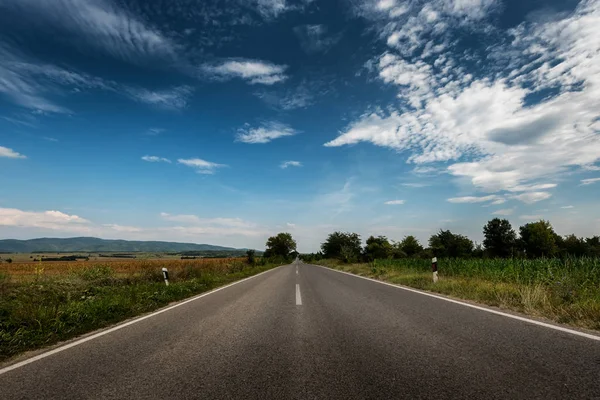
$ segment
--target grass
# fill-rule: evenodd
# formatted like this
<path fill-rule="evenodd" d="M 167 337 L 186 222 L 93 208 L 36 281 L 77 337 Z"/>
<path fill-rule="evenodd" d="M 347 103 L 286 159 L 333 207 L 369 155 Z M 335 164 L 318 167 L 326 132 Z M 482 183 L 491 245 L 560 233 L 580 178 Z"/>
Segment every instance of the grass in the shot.
<path fill-rule="evenodd" d="M 430 268 L 430 263 L 426 260 L 409 259 L 397 260 L 377 260 L 371 263 L 355 264 L 344 264 L 331 260 L 321 260 L 318 264 L 359 275 L 464 299 L 549 319 L 558 322 L 591 329 L 600 330 L 600 260 L 591 258 L 561 260 L 557 259 L 524 260 L 520 259 L 443 259 L 438 262 L 440 280 L 434 285 Z"/>
<path fill-rule="evenodd" d="M 77 336 L 156 309 L 168 304 L 275 267 L 275 264 L 248 265 L 241 259 L 226 259 L 206 260 L 191 260 L 145 261 L 133 260 L 103 263 L 75 262 L 51 265 L 36 263 L 27 267 L 14 265 L 13 272 L 8 268 L 0 269 L 0 362 L 24 351 L 38 348 Z M 164 285 L 161 267 L 169 268 L 170 286 Z"/>

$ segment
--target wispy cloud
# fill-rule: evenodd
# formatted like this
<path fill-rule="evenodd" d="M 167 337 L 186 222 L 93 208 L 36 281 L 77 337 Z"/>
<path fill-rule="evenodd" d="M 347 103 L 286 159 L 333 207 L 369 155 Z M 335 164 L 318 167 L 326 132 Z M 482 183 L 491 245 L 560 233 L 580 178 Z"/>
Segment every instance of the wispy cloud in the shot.
<path fill-rule="evenodd" d="M 433 167 L 423 166 L 425 167 L 416 167 L 411 171 L 414 172 L 416 174 L 420 174 L 424 175 L 438 173 L 440 169 Z"/>
<path fill-rule="evenodd" d="M 206 174 L 210 175 L 215 173 L 217 169 L 222 168 L 228 166 L 224 164 L 220 164 L 212 162 L 197 158 L 193 158 L 189 159 L 178 159 L 178 163 L 195 169 L 196 173 L 202 174 Z"/>
<path fill-rule="evenodd" d="M 172 214 L 161 212 L 160 217 L 164 220 L 186 224 L 195 225 L 217 225 L 226 227 L 249 228 L 255 227 L 257 225 L 239 218 L 225 218 L 221 217 L 213 218 L 201 218 L 192 214 Z"/>
<path fill-rule="evenodd" d="M 499 196 L 495 195 L 489 195 L 487 196 L 479 196 L 481 197 L 473 196 L 468 196 L 452 198 L 448 198 L 447 201 L 451 203 L 480 203 L 484 202 L 493 201 L 500 199 Z"/>
<path fill-rule="evenodd" d="M 275 139 L 288 136 L 292 136 L 299 133 L 287 125 L 277 122 L 268 122 L 257 128 L 251 128 L 247 127 L 239 129 L 236 137 L 236 141 L 251 144 L 261 144 L 268 143 Z"/>
<path fill-rule="evenodd" d="M 150 90 L 143 88 L 126 88 L 125 91 L 129 97 L 134 100 L 161 108 L 168 109 L 185 109 L 188 105 L 189 99 L 193 92 L 193 88 L 185 85 L 165 90 Z"/>
<path fill-rule="evenodd" d="M 283 161 L 279 168 L 286 169 L 289 167 L 302 167 L 303 165 L 301 162 L 297 161 Z"/>
<path fill-rule="evenodd" d="M 0 42 L 0 93 L 4 94 L 15 104 L 41 113 L 72 114 L 72 110 L 56 103 L 54 99 L 75 92 L 98 90 L 106 91 L 123 95 L 136 101 L 167 109 L 180 109 L 186 107 L 193 90 L 190 86 L 180 86 L 169 89 L 159 90 L 151 90 L 122 84 L 80 72 L 44 63 L 23 55 L 17 50 Z M 13 118 L 9 119 L 4 118 L 14 123 L 23 123 L 23 117 L 18 120 Z"/>
<path fill-rule="evenodd" d="M 210 64 L 205 64 L 201 66 L 200 70 L 210 78 L 217 80 L 229 80 L 235 78 L 239 78 L 247 81 L 251 84 L 258 84 L 271 85 L 286 80 L 285 70 L 287 69 L 287 65 L 278 65 L 259 60 L 245 59 L 230 59 L 221 62 Z"/>
<path fill-rule="evenodd" d="M 125 10 L 116 3 L 106 0 L 56 0 L 50 1 L 28 0 L 5 0 L 0 3 L 0 9 L 6 15 L 34 24 L 48 34 L 65 33 L 69 34 L 70 40 L 78 44 L 81 50 L 95 52 L 99 50 L 118 58 L 139 64 L 152 58 L 172 62 L 177 59 L 178 45 L 166 35 Z"/>
<path fill-rule="evenodd" d="M 257 91 L 253 94 L 263 101 L 269 106 L 277 110 L 290 111 L 290 110 L 306 108 L 314 103 L 316 95 L 322 95 L 328 92 L 322 88 L 321 88 L 319 84 L 314 82 L 310 83 L 304 81 L 294 88 L 281 90 L 263 90 Z"/>
<path fill-rule="evenodd" d="M 149 162 L 162 162 L 171 163 L 171 160 L 170 160 L 166 158 L 155 156 L 151 156 L 147 155 L 140 158 L 143 160 Z"/>
<path fill-rule="evenodd" d="M 145 134 L 149 136 L 157 136 L 165 132 L 166 130 L 167 129 L 159 128 L 149 128 L 146 132 Z"/>
<path fill-rule="evenodd" d="M 600 181 L 600 178 L 591 178 L 589 179 L 585 179 L 581 180 L 581 185 L 590 185 Z"/>
<path fill-rule="evenodd" d="M 391 201 L 387 201 L 383 204 L 390 205 L 401 205 L 405 204 L 405 200 L 389 200 Z"/>
<path fill-rule="evenodd" d="M 339 42 L 342 36 L 342 33 L 338 33 L 333 35 L 329 35 L 327 26 L 323 25 L 301 25 L 294 28 L 294 32 L 298 38 L 301 46 L 304 51 L 309 54 L 320 53 L 325 53 L 332 47 Z"/>
<path fill-rule="evenodd" d="M 523 215 L 519 216 L 520 219 L 525 220 L 536 221 L 541 219 L 544 217 L 541 215 Z"/>
<path fill-rule="evenodd" d="M 575 207 L 572 205 L 568 205 L 566 206 L 562 206 L 561 209 L 571 209 Z"/>
<path fill-rule="evenodd" d="M 413 188 L 421 188 L 431 186 L 430 184 L 422 183 L 402 183 L 401 186 Z"/>
<path fill-rule="evenodd" d="M 25 114 L 21 114 L 21 115 L 13 117 L 2 116 L 0 118 L 11 123 L 15 125 L 28 127 L 29 128 L 36 128 L 38 127 L 36 119 L 34 116 Z M 1 67 L 0 65 L 0 69 L 1 71 Z"/>
<path fill-rule="evenodd" d="M 525 193 L 515 196 L 513 197 L 525 203 L 530 204 L 550 198 L 552 196 L 551 193 L 545 192 L 527 192 L 529 193 Z"/>
<path fill-rule="evenodd" d="M 514 209 L 500 209 L 493 212 L 492 215 L 496 215 L 507 216 L 512 215 L 514 211 Z"/>
<path fill-rule="evenodd" d="M 101 226 L 103 226 L 117 232 L 136 233 L 141 232 L 144 230 L 142 228 L 138 227 L 131 226 L 127 226 L 116 224 L 104 224 Z"/>
<path fill-rule="evenodd" d="M 13 158 L 25 158 L 27 157 L 17 152 L 10 148 L 0 146 L 0 157 Z"/>
<path fill-rule="evenodd" d="M 315 0 L 247 0 L 265 20 L 270 20 L 276 18 L 282 14 L 287 12 L 304 10 L 308 5 Z"/>

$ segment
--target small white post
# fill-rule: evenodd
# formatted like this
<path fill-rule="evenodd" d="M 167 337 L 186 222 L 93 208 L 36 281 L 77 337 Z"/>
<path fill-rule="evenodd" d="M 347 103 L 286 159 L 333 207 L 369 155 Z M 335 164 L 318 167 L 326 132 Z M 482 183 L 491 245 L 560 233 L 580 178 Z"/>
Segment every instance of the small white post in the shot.
<path fill-rule="evenodd" d="M 162 270 L 163 275 L 166 286 L 169 286 L 169 279 L 168 272 L 167 268 L 163 267 Z"/>
<path fill-rule="evenodd" d="M 433 281 L 435 284 L 438 280 L 438 273 L 437 258 L 435 257 L 433 258 L 432 259 L 432 267 L 433 277 Z"/>

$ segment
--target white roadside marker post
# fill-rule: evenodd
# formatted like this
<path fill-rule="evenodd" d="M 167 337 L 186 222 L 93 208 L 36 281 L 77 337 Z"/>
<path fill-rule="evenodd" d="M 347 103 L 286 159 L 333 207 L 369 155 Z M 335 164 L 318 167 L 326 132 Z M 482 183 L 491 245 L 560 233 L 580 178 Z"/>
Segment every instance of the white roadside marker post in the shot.
<path fill-rule="evenodd" d="M 435 284 L 438 280 L 438 273 L 437 258 L 435 257 L 433 258 L 432 259 L 432 267 L 433 277 L 433 281 Z"/>
<path fill-rule="evenodd" d="M 162 270 L 163 275 L 166 286 L 169 286 L 169 279 L 168 272 L 167 268 L 163 267 Z"/>

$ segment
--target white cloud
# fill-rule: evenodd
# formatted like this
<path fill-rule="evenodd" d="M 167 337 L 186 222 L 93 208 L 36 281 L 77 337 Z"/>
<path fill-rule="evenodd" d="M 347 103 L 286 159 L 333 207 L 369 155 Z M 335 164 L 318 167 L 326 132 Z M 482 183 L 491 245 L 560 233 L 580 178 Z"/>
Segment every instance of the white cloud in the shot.
<path fill-rule="evenodd" d="M 525 193 L 518 195 L 514 196 L 514 198 L 519 200 L 525 203 L 530 204 L 550 198 L 552 196 L 550 193 L 546 192 L 527 192 L 529 193 Z"/>
<path fill-rule="evenodd" d="M 0 157 L 15 158 L 25 158 L 27 157 L 17 152 L 10 148 L 0 146 Z"/>
<path fill-rule="evenodd" d="M 235 141 L 252 144 L 262 144 L 267 143 L 277 138 L 295 135 L 298 132 L 287 125 L 277 122 L 264 123 L 261 127 L 255 128 L 250 128 L 248 127 L 239 129 Z"/>
<path fill-rule="evenodd" d="M 286 223 L 286 225 L 287 227 L 292 229 L 296 227 L 296 224 L 292 223 L 288 223 L 290 222 Z"/>
<path fill-rule="evenodd" d="M 493 212 L 492 215 L 496 215 L 507 216 L 512 215 L 514 211 L 514 209 L 500 209 Z"/>
<path fill-rule="evenodd" d="M 569 205 L 567 206 L 562 206 L 561 209 L 571 209 L 575 207 L 573 205 Z"/>
<path fill-rule="evenodd" d="M 521 215 L 519 218 L 523 220 L 535 221 L 543 219 L 543 216 L 541 215 Z"/>
<path fill-rule="evenodd" d="M 405 204 L 405 200 L 390 200 L 392 201 L 387 201 L 383 204 L 390 205 L 401 205 Z"/>
<path fill-rule="evenodd" d="M 23 211 L 18 209 L 6 208 L 0 208 L 0 226 L 29 227 L 43 228 L 55 230 L 67 230 L 84 232 L 88 230 L 89 221 L 76 215 L 70 215 L 57 211 Z"/>
<path fill-rule="evenodd" d="M 208 76 L 218 80 L 229 80 L 235 78 L 240 78 L 245 80 L 252 84 L 260 84 L 271 85 L 286 80 L 285 70 L 287 69 L 287 65 L 278 65 L 263 61 L 248 59 L 233 59 L 214 64 L 205 64 L 201 66 L 201 71 Z"/>
<path fill-rule="evenodd" d="M 499 200 L 499 197 L 496 195 L 490 195 L 486 196 L 482 196 L 480 197 L 472 196 L 459 197 L 453 198 L 448 198 L 447 201 L 451 203 L 479 203 L 491 201 Z M 495 202 L 491 204 L 500 204 Z"/>
<path fill-rule="evenodd" d="M 589 185 L 600 181 L 600 178 L 591 178 L 589 179 L 585 179 L 581 180 L 581 185 Z"/>
<path fill-rule="evenodd" d="M 343 34 L 339 33 L 334 35 L 328 35 L 328 28 L 324 25 L 301 25 L 294 27 L 293 30 L 299 40 L 301 46 L 304 51 L 309 54 L 320 53 L 325 53 L 332 47 L 339 42 Z"/>
<path fill-rule="evenodd" d="M 162 162 L 171 163 L 171 160 L 170 160 L 166 158 L 155 156 L 151 156 L 147 155 L 140 158 L 143 160 L 149 162 Z"/>
<path fill-rule="evenodd" d="M 190 159 L 177 159 L 178 163 L 195 169 L 197 173 L 202 174 L 214 174 L 218 168 L 226 167 L 227 165 L 212 162 L 197 158 Z"/>
<path fill-rule="evenodd" d="M 280 166 L 280 168 L 285 169 L 289 167 L 301 167 L 303 166 L 301 162 L 297 161 L 284 161 Z"/>
<path fill-rule="evenodd" d="M 509 33 L 514 37 L 501 47 L 489 47 L 483 55 L 466 52 L 458 58 L 449 47 L 454 28 L 478 29 L 499 32 L 483 21 L 486 13 L 495 9 L 495 1 L 437 1 L 424 3 L 410 3 L 407 15 L 395 19 L 387 13 L 396 6 L 391 3 L 368 2 L 369 6 L 360 11 L 374 20 L 387 21 L 381 29 L 382 35 L 392 49 L 371 63 L 383 83 L 397 86 L 402 105 L 395 110 L 370 112 L 353 122 L 336 138 L 328 142 L 325 146 L 340 146 L 366 142 L 410 153 L 407 162 L 417 164 L 448 162 L 447 173 L 466 178 L 477 188 L 487 192 L 542 190 L 553 186 L 539 182 L 576 167 L 593 166 L 600 158 L 599 112 L 600 102 L 600 42 L 597 38 L 597 28 L 600 17 L 600 1 L 581 1 L 574 13 L 562 15 L 562 19 L 541 22 L 527 21 Z M 541 98 L 539 90 L 554 89 L 556 94 L 531 103 L 530 96 Z M 467 72 L 473 63 L 481 65 L 476 78 Z M 461 57 L 470 60 L 468 64 L 463 63 Z"/>
<path fill-rule="evenodd" d="M 178 47 L 171 39 L 162 33 L 156 28 L 148 25 L 145 21 L 137 18 L 113 2 L 106 0 L 55 0 L 51 1 L 29 0 L 5 0 L 0 3 L 0 8 L 4 13 L 29 23 L 34 24 L 49 35 L 60 34 L 68 34 L 69 40 L 78 44 L 81 50 L 94 51 L 101 50 L 115 57 L 136 63 L 140 63 L 150 58 L 163 59 L 169 61 L 175 60 Z"/>

